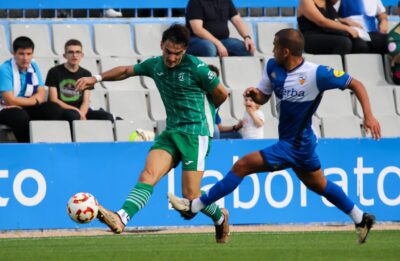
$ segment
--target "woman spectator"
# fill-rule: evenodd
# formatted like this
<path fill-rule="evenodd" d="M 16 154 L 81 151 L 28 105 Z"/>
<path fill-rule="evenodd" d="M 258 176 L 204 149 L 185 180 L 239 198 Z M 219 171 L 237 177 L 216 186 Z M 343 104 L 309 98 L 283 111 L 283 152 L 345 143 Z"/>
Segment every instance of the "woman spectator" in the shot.
<path fill-rule="evenodd" d="M 367 53 L 369 50 L 367 43 L 359 37 L 359 34 L 356 28 L 361 28 L 361 25 L 355 22 L 344 19 L 339 19 L 336 11 L 333 6 L 338 0 L 300 0 L 298 11 L 298 25 L 300 30 L 303 34 L 305 39 L 305 52 L 315 54 L 342 54 L 340 55 L 351 53 Z"/>

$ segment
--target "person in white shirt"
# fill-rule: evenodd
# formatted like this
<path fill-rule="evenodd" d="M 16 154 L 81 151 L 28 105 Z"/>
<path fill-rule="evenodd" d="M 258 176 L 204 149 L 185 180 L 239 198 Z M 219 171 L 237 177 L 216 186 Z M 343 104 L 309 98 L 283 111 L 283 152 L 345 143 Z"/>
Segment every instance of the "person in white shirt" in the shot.
<path fill-rule="evenodd" d="M 261 105 L 255 103 L 251 97 L 244 97 L 244 103 L 246 110 L 240 124 L 242 127 L 241 132 L 243 139 L 264 139 L 264 122 L 265 118 L 264 114 L 260 109 Z"/>
<path fill-rule="evenodd" d="M 338 11 L 339 17 L 355 22 L 360 26 L 353 27 L 358 30 L 360 35 L 364 35 L 363 39 L 367 42 L 371 53 L 379 53 L 383 54 L 387 53 L 388 29 L 388 22 L 385 8 L 381 0 L 332 0 L 333 2 L 337 1 L 334 6 Z"/>

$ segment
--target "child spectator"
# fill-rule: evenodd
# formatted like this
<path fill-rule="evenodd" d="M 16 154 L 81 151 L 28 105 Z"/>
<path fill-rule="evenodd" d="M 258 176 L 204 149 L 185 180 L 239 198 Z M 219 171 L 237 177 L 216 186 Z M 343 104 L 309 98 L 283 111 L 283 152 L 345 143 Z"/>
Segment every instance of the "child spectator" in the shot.
<path fill-rule="evenodd" d="M 245 139 L 264 139 L 264 122 L 265 118 L 264 114 L 260 109 L 261 105 L 257 104 L 251 97 L 244 97 L 244 103 L 246 110 L 242 119 L 241 122 L 242 127 L 241 130 L 242 137 Z"/>

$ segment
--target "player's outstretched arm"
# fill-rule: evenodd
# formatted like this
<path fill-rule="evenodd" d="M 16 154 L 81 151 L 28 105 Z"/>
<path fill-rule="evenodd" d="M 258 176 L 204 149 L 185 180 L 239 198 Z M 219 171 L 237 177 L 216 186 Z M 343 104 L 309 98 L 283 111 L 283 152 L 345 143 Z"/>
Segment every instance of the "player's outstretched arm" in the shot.
<path fill-rule="evenodd" d="M 254 87 L 249 87 L 244 91 L 243 96 L 246 97 L 251 97 L 256 103 L 261 105 L 265 104 L 269 100 L 271 96 L 270 95 L 266 95 L 258 89 Z"/>
<path fill-rule="evenodd" d="M 373 116 L 367 92 L 365 88 L 361 82 L 353 78 L 351 82 L 348 87 L 348 88 L 354 92 L 362 107 L 364 116 L 364 128 L 367 134 L 370 130 L 372 138 L 377 140 L 381 138 L 381 132 L 380 125 L 376 118 Z"/>
<path fill-rule="evenodd" d="M 216 108 L 217 108 L 227 99 L 228 95 L 228 93 L 224 86 L 220 83 L 213 91 L 209 93 L 211 95 L 212 99 L 213 102 Z"/>
<path fill-rule="evenodd" d="M 104 72 L 100 75 L 88 77 L 83 77 L 79 79 L 78 80 L 76 86 L 76 90 L 83 91 L 83 90 L 92 88 L 94 84 L 100 81 L 116 81 L 123 80 L 127 78 L 135 75 L 134 70 L 132 65 L 128 66 L 119 66 L 105 72 Z"/>

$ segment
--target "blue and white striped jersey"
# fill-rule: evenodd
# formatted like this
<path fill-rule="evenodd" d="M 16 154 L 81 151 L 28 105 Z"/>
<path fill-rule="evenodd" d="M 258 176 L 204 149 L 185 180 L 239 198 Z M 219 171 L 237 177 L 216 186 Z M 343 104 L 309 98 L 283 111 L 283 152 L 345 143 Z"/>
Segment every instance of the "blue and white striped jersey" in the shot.
<path fill-rule="evenodd" d="M 276 106 L 279 117 L 279 139 L 291 142 L 299 142 L 306 144 L 315 141 L 315 135 L 311 127 L 311 119 L 321 100 L 323 92 L 330 89 L 345 89 L 350 83 L 352 78 L 346 73 L 326 66 L 318 65 L 303 60 L 301 64 L 292 70 L 288 71 L 276 63 L 275 59 L 270 59 L 266 64 L 263 71 L 263 76 L 257 87 L 261 91 L 267 95 L 271 95 L 273 91 L 276 98 Z"/>

